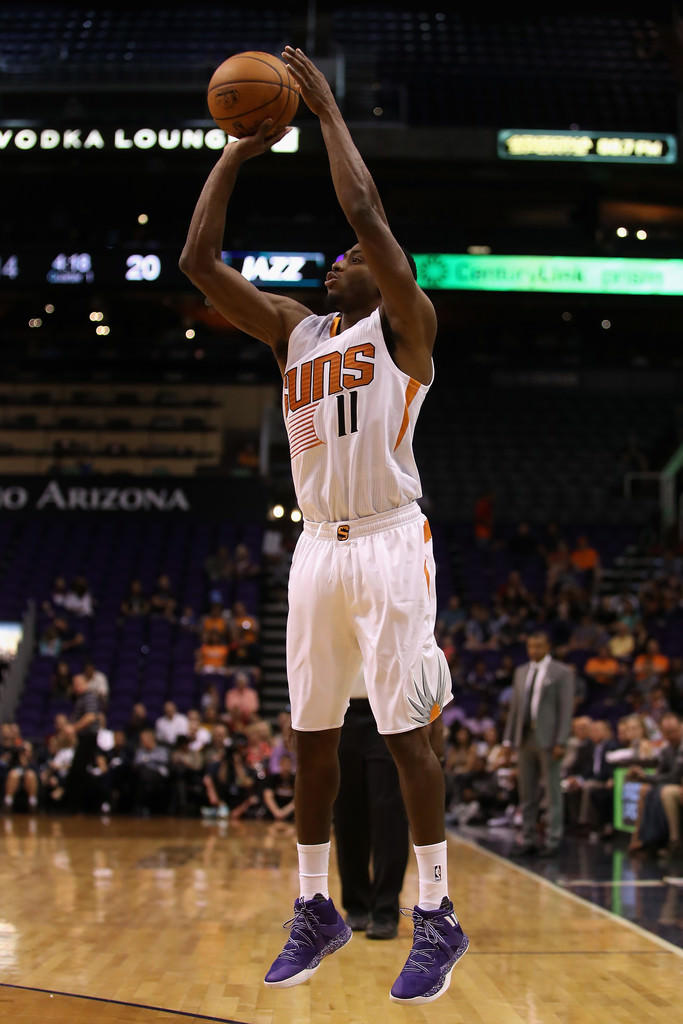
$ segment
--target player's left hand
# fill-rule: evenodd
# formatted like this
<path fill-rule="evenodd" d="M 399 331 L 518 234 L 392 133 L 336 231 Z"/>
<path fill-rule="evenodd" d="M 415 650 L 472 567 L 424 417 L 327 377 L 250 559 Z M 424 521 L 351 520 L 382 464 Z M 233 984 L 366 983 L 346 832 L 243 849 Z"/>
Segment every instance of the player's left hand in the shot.
<path fill-rule="evenodd" d="M 300 86 L 301 96 L 311 111 L 318 116 L 331 106 L 336 107 L 336 102 L 329 84 L 323 73 L 306 55 L 301 49 L 286 46 L 282 53 L 283 58 L 293 76 Z"/>

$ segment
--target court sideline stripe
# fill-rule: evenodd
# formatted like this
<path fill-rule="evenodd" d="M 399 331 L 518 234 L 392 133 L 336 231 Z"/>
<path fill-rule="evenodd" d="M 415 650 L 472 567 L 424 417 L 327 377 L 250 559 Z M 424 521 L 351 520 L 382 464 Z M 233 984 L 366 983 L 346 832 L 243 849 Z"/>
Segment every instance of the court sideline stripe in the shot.
<path fill-rule="evenodd" d="M 246 1024 L 246 1022 L 237 1021 L 231 1018 L 223 1018 L 162 1007 L 158 1006 L 83 994 L 59 991 L 55 989 L 50 989 L 0 982 L 0 988 L 12 989 L 29 992 L 34 992 L 54 996 L 92 1001 L 108 1004 L 140 1009 L 153 1012 L 169 1014 L 194 1020 L 210 1021 L 216 1024 Z"/>
<path fill-rule="evenodd" d="M 463 837 L 459 833 L 449 832 L 449 836 L 458 842 L 477 850 L 517 871 L 529 876 L 548 888 L 579 904 L 584 908 L 590 908 L 613 921 L 629 928 L 641 937 L 653 942 L 669 952 L 683 959 L 683 949 L 649 931 L 641 926 L 606 909 L 590 901 L 528 869 L 480 845 L 474 841 Z"/>

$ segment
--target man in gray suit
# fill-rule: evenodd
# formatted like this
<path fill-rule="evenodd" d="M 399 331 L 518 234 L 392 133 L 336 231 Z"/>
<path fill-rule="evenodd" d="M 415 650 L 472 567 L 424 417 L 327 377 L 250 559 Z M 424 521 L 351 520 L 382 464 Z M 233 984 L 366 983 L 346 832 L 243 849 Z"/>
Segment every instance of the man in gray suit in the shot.
<path fill-rule="evenodd" d="M 529 661 L 515 669 L 512 697 L 504 735 L 504 746 L 517 750 L 517 782 L 522 818 L 522 842 L 513 849 L 513 856 L 539 852 L 542 856 L 555 856 L 563 831 L 563 795 L 561 785 L 561 769 L 570 733 L 574 702 L 574 686 L 572 673 L 568 666 L 552 658 L 548 636 L 538 632 L 526 638 Z M 545 844 L 538 850 L 536 839 L 542 784 L 546 788 L 549 819 Z"/>

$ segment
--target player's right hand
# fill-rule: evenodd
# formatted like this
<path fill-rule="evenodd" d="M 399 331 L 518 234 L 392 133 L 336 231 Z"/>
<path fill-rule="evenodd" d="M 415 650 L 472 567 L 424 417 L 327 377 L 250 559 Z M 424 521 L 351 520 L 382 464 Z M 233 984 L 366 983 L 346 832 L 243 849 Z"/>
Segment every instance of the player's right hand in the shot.
<path fill-rule="evenodd" d="M 268 151 L 290 131 L 290 127 L 285 127 L 272 134 L 273 119 L 265 119 L 259 126 L 255 134 L 231 141 L 225 148 L 232 150 L 233 145 L 239 147 L 240 155 L 242 159 L 246 160 Z"/>

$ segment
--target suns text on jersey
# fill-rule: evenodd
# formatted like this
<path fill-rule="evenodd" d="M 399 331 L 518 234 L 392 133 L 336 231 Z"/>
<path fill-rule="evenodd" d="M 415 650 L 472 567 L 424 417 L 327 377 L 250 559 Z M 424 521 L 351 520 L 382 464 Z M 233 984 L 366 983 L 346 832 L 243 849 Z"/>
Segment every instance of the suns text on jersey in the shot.
<path fill-rule="evenodd" d="M 349 347 L 344 353 L 336 350 L 303 362 L 292 367 L 286 371 L 284 381 L 284 402 L 286 414 L 297 411 L 328 396 L 365 386 L 371 383 L 375 374 L 375 346 L 368 342 Z"/>

